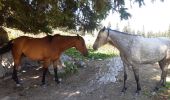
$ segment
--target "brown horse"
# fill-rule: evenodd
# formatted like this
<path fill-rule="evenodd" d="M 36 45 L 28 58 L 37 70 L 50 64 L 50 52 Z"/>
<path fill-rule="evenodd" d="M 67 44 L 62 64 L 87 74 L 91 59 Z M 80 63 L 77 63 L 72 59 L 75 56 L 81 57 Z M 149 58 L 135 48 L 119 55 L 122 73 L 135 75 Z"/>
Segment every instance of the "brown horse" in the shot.
<path fill-rule="evenodd" d="M 12 54 L 14 61 L 14 65 L 12 77 L 18 86 L 20 86 L 20 83 L 17 74 L 18 69 L 19 71 L 19 66 L 21 62 L 21 59 L 23 55 L 33 60 L 43 61 L 43 68 L 42 85 L 46 84 L 45 83 L 45 78 L 48 68 L 49 64 L 52 63 L 54 64 L 55 82 L 59 83 L 57 72 L 57 65 L 60 55 L 66 50 L 72 47 L 74 47 L 85 56 L 88 54 L 84 39 L 80 36 L 79 35 L 75 36 L 64 36 L 57 34 L 53 36 L 48 36 L 41 38 L 33 38 L 25 36 L 22 36 L 10 41 L 4 46 L 1 48 L 0 49 L 0 54 L 2 54 L 10 50 L 12 50 Z"/>

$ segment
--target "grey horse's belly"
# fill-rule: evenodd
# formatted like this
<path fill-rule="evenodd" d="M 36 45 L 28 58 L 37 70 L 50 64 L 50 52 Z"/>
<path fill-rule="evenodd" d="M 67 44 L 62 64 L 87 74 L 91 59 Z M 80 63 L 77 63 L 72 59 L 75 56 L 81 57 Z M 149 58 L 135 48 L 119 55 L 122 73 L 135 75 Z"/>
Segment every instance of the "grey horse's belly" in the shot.
<path fill-rule="evenodd" d="M 163 59 L 167 54 L 168 47 L 167 45 L 163 43 L 158 40 L 149 41 L 145 40 L 145 41 L 138 42 L 140 43 L 135 45 L 137 46 L 134 46 L 134 49 L 132 46 L 131 53 L 131 57 L 133 58 L 131 58 L 133 62 L 138 63 L 144 64 L 147 63 L 154 63 L 159 61 Z"/>

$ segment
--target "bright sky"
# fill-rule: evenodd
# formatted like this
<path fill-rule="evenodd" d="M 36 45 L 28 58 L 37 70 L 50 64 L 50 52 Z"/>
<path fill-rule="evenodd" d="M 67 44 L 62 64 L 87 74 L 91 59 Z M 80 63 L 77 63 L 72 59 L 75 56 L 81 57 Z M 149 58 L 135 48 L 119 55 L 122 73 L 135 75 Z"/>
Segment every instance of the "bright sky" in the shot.
<path fill-rule="evenodd" d="M 144 28 L 145 32 L 151 31 L 156 32 L 162 32 L 168 30 L 168 28 L 170 24 L 170 0 L 164 0 L 164 2 L 159 1 L 161 0 L 156 0 L 156 2 L 152 3 L 151 0 L 145 0 L 145 5 L 140 8 L 137 3 L 131 5 L 133 6 L 131 8 L 129 2 L 127 2 L 127 7 L 129 8 L 128 12 L 130 12 L 132 16 L 130 19 L 125 21 L 126 20 L 121 21 L 119 15 L 115 13 L 114 14 L 110 13 L 110 15 L 102 22 L 104 26 L 107 26 L 109 21 L 110 21 L 112 26 L 111 27 L 112 29 L 116 29 L 116 24 L 118 24 L 120 29 L 121 30 L 123 26 L 130 24 L 131 28 L 136 31 L 138 30 L 142 31 Z M 127 0 L 125 1 L 130 1 L 128 0 Z"/>

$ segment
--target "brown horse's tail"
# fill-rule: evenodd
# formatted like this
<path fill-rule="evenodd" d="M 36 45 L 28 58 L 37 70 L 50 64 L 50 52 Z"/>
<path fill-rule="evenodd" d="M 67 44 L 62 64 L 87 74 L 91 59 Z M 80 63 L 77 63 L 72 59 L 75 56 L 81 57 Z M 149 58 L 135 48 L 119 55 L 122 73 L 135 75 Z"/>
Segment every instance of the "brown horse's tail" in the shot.
<path fill-rule="evenodd" d="M 0 48 L 0 55 L 5 53 L 11 50 L 13 45 L 12 40 L 8 41 L 10 42 L 6 42 L 8 43 L 6 44 L 1 47 Z"/>

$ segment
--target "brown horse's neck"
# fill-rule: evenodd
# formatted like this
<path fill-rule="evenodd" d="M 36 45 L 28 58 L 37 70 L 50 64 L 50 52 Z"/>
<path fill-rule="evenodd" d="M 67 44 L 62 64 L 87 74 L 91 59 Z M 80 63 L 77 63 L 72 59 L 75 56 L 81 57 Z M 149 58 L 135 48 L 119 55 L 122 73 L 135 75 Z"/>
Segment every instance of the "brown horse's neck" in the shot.
<path fill-rule="evenodd" d="M 56 50 L 62 51 L 62 52 L 68 49 L 76 46 L 77 37 L 75 36 L 57 36 L 59 37 L 55 38 L 55 42 L 54 40 L 56 47 L 55 45 Z"/>

